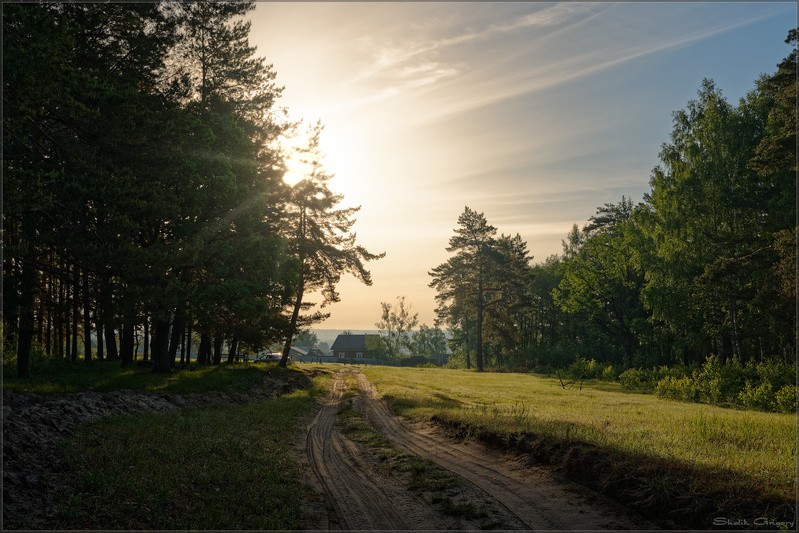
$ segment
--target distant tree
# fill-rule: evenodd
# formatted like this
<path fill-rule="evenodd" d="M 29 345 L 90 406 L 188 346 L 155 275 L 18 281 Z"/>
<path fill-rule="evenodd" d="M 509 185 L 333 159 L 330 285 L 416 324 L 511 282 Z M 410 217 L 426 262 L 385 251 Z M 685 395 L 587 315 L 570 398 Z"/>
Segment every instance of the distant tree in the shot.
<path fill-rule="evenodd" d="M 302 161 L 310 168 L 306 178 L 295 184 L 290 192 L 287 206 L 285 235 L 290 243 L 290 252 L 297 262 L 298 268 L 295 282 L 296 292 L 290 312 L 280 366 L 286 366 L 291 343 L 298 330 L 298 326 L 306 326 L 329 316 L 319 312 L 300 318 L 300 311 L 312 307 L 303 300 L 306 293 L 320 289 L 323 298 L 322 307 L 340 300 L 336 287 L 343 273 L 350 273 L 366 285 L 372 285 L 371 275 L 363 263 L 384 257 L 385 254 L 372 254 L 356 243 L 356 235 L 350 232 L 355 220 L 354 216 L 360 208 L 335 208 L 343 197 L 335 194 L 328 188 L 328 182 L 332 176 L 324 170 L 319 149 L 319 142 L 322 126 L 317 123 L 310 131 L 308 145 L 301 150 Z"/>
<path fill-rule="evenodd" d="M 518 233 L 513 237 L 503 234 L 496 240 L 494 258 L 490 276 L 492 290 L 486 299 L 486 337 L 492 346 L 496 365 L 500 368 L 503 359 L 509 356 L 516 358 L 521 358 L 529 312 L 532 305 L 530 256 L 526 244 Z"/>
<path fill-rule="evenodd" d="M 431 357 L 439 356 L 447 352 L 447 340 L 444 331 L 437 327 L 430 327 L 423 323 L 417 332 L 413 335 L 413 349 L 416 354 Z"/>
<path fill-rule="evenodd" d="M 437 291 L 438 315 L 454 317 L 453 309 L 457 309 L 475 320 L 476 367 L 478 372 L 482 372 L 484 368 L 483 349 L 483 333 L 485 312 L 488 294 L 496 289 L 491 282 L 496 260 L 495 238 L 496 228 L 488 224 L 484 215 L 466 207 L 458 219 L 458 224 L 446 250 L 454 255 L 445 262 L 429 272 L 433 279 L 429 285 Z"/>
<path fill-rule="evenodd" d="M 641 249 L 644 245 L 627 200 L 623 198 L 618 205 L 607 204 L 600 208 L 583 231 L 588 235 L 581 249 L 572 257 L 565 261 L 565 273 L 557 288 L 553 291 L 554 299 L 564 311 L 590 321 L 612 342 L 621 347 L 623 351 L 622 365 L 626 368 L 632 364 L 634 355 L 639 345 L 639 334 L 649 318 L 640 297 L 645 283 L 645 273 L 641 264 Z"/>
<path fill-rule="evenodd" d="M 389 357 L 397 357 L 401 354 L 403 349 L 411 347 L 411 339 L 410 335 L 411 331 L 418 323 L 418 313 L 411 314 L 411 305 L 405 306 L 405 296 L 398 297 L 395 305 L 385 302 L 381 302 L 381 306 L 382 312 L 380 321 L 376 323 L 376 327 L 385 334 L 384 339 Z"/>
<path fill-rule="evenodd" d="M 371 357 L 372 357 L 378 360 L 385 360 L 389 354 L 386 346 L 385 339 L 377 335 L 366 335 L 365 341 L 365 345 Z"/>
<path fill-rule="evenodd" d="M 297 346 L 312 347 L 317 346 L 318 340 L 316 333 L 309 331 L 302 331 L 296 338 L 294 342 Z"/>

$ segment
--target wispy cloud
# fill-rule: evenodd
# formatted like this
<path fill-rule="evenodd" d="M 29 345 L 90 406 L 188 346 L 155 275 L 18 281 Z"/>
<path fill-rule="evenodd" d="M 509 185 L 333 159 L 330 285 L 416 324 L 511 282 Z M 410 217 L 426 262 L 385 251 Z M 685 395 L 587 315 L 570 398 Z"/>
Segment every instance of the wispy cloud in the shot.
<path fill-rule="evenodd" d="M 476 41 L 487 40 L 497 35 L 514 33 L 524 29 L 555 27 L 596 11 L 596 4 L 559 3 L 514 18 L 504 23 L 488 25 L 479 30 L 468 30 L 448 37 L 426 38 L 422 37 L 398 42 L 388 39 L 377 42 L 372 36 L 360 39 L 361 48 L 370 51 L 370 60 L 364 68 L 347 82 L 349 87 L 366 86 L 371 88 L 370 94 L 355 99 L 351 103 L 355 105 L 377 102 L 401 94 L 409 89 L 433 85 L 440 81 L 457 76 L 463 72 L 463 62 L 455 61 L 444 62 L 440 57 L 441 53 L 448 49 Z"/>
<path fill-rule="evenodd" d="M 469 95 L 460 94 L 457 99 L 438 106 L 436 111 L 417 118 L 417 125 L 427 123 L 523 95 L 545 90 L 617 67 L 625 63 L 688 46 L 723 33 L 752 24 L 772 16 L 771 11 L 758 16 L 706 28 L 668 39 L 653 40 L 622 47 L 608 40 L 603 48 L 592 49 L 564 57 L 556 62 L 542 62 L 541 66 L 529 68 L 523 72 L 513 72 L 502 77 L 489 80 L 489 83 L 475 83 L 470 86 L 480 89 Z M 521 20 L 508 28 L 524 27 Z M 533 19 L 526 23 L 533 26 Z"/>

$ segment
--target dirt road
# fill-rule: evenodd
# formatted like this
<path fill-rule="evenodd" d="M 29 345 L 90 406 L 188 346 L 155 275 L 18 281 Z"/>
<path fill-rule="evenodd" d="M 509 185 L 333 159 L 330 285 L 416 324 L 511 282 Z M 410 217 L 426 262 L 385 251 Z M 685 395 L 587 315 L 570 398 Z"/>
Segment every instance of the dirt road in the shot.
<path fill-rule="evenodd" d="M 502 454 L 477 444 L 454 443 L 429 425 L 407 423 L 394 416 L 366 377 L 358 372 L 357 377 L 361 395 L 357 404 L 367 421 L 400 449 L 427 459 L 461 478 L 461 496 L 490 511 L 491 523 L 502 529 L 596 530 L 649 529 L 655 526 L 629 513 L 620 505 L 584 488 L 556 478 L 544 468 L 530 468 L 508 454 Z M 481 525 L 445 515 L 440 508 L 385 476 L 372 457 L 342 433 L 336 422 L 344 388 L 343 373 L 339 372 L 335 378 L 331 394 L 308 429 L 306 447 L 308 461 L 328 499 L 328 527 L 332 529 L 473 529 Z"/>

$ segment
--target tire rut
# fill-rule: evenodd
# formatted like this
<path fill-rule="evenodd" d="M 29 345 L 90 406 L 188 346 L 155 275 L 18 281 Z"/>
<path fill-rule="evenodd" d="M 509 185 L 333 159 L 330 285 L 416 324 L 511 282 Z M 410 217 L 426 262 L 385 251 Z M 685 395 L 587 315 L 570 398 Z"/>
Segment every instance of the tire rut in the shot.
<path fill-rule="evenodd" d="M 310 465 L 322 487 L 328 500 L 329 529 L 372 530 L 394 530 L 427 529 L 430 524 L 443 525 L 439 517 L 426 504 L 404 490 L 395 486 L 376 472 L 357 445 L 347 438 L 335 424 L 345 388 L 341 373 L 335 376 L 332 391 L 314 420 L 309 424 L 306 440 L 306 451 Z"/>
<path fill-rule="evenodd" d="M 576 485 L 555 479 L 543 469 L 529 468 L 507 454 L 500 454 L 481 446 L 469 446 L 458 444 L 422 428 L 411 429 L 391 413 L 386 403 L 379 398 L 375 387 L 362 373 L 358 373 L 358 382 L 364 398 L 364 412 L 366 420 L 402 449 L 425 458 L 471 482 L 492 496 L 531 529 L 589 530 L 604 529 L 654 529 L 655 526 L 638 517 L 633 516 L 619 504 Z"/>

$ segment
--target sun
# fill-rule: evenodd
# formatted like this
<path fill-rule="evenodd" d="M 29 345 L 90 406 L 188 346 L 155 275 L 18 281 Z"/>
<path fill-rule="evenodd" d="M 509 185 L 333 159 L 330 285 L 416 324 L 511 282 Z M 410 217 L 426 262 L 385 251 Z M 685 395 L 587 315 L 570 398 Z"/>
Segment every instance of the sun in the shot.
<path fill-rule="evenodd" d="M 308 177 L 312 170 L 312 167 L 308 164 L 300 160 L 295 156 L 290 156 L 285 162 L 286 171 L 282 178 L 284 183 L 292 187 L 304 179 Z"/>

